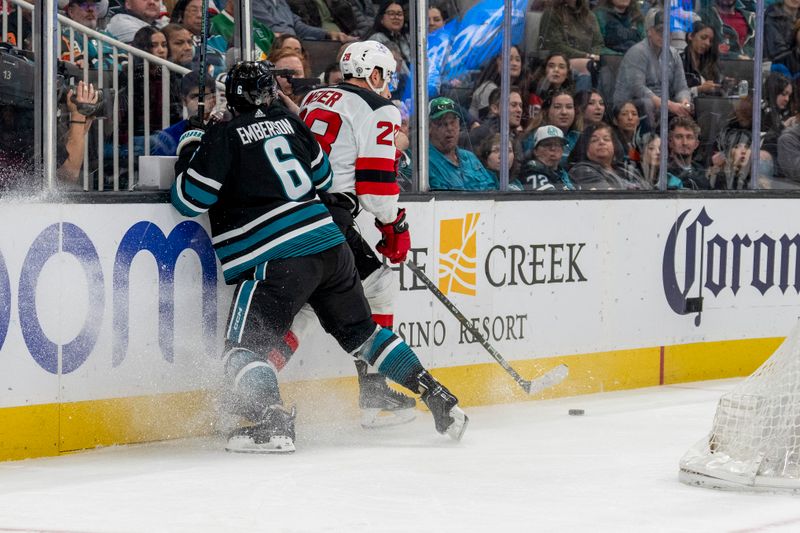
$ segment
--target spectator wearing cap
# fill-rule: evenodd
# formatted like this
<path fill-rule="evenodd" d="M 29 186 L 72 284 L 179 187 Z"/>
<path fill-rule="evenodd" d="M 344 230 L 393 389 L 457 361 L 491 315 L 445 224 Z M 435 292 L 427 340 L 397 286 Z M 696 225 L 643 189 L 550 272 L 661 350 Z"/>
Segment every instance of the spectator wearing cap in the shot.
<path fill-rule="evenodd" d="M 661 10 L 651 9 L 645 19 L 647 37 L 629 49 L 624 56 L 619 68 L 613 100 L 616 107 L 631 99 L 639 109 L 644 109 L 651 125 L 655 123 L 655 114 L 660 107 L 662 97 L 667 96 L 669 112 L 674 115 L 684 117 L 691 117 L 691 94 L 686 81 L 682 60 L 677 50 L 670 45 L 669 50 L 669 95 L 661 95 L 661 74 L 660 57 L 663 44 L 663 15 Z"/>
<path fill-rule="evenodd" d="M 296 35 L 302 39 L 313 40 L 332 40 L 344 42 L 354 41 L 354 38 L 342 32 L 330 31 L 304 23 L 300 17 L 293 12 L 286 0 L 254 0 L 252 4 L 252 12 L 253 18 L 259 21 L 272 30 L 278 36 L 284 34 Z"/>
<path fill-rule="evenodd" d="M 97 29 L 98 20 L 104 17 L 108 9 L 108 0 L 60 0 L 59 4 L 68 18 L 82 25 L 94 30 Z"/>
<path fill-rule="evenodd" d="M 199 97 L 199 84 L 200 76 L 197 71 L 191 71 L 183 76 L 181 80 L 181 101 L 184 108 L 184 115 L 188 117 L 157 133 L 154 137 L 151 148 L 151 155 L 168 156 L 174 156 L 177 152 L 177 148 L 180 137 L 189 127 L 189 118 L 196 116 L 198 111 Z M 204 113 L 204 124 L 210 120 L 216 103 L 215 92 L 215 81 L 210 76 L 206 76 L 205 84 Z"/>
<path fill-rule="evenodd" d="M 131 43 L 137 31 L 146 25 L 155 26 L 157 21 L 160 16 L 160 2 L 157 0 L 125 0 L 124 6 L 125 10 L 112 16 L 105 30 L 115 38 L 127 44 Z"/>
<path fill-rule="evenodd" d="M 534 145 L 533 152 L 534 158 L 525 163 L 520 173 L 520 177 L 514 185 L 519 189 L 526 190 L 546 191 L 559 190 L 578 190 L 576 186 L 561 164 L 566 140 L 561 129 L 552 125 L 538 127 L 534 135 Z"/>
<path fill-rule="evenodd" d="M 460 118 L 454 101 L 445 97 L 439 97 L 430 101 L 429 107 L 430 129 L 429 168 L 429 185 L 431 190 L 460 190 L 465 191 L 496 190 L 498 186 L 497 179 L 483 166 L 478 158 L 471 152 L 458 147 L 460 132 Z"/>
<path fill-rule="evenodd" d="M 71 62 L 83 66 L 84 59 L 88 56 L 90 68 L 96 68 L 98 59 L 98 47 L 103 46 L 106 68 L 110 67 L 113 61 L 112 48 L 108 45 L 90 37 L 87 41 L 87 49 L 84 50 L 83 34 L 79 32 L 71 32 L 69 27 L 62 25 L 62 60 Z M 60 0 L 59 5 L 63 7 L 66 16 L 77 23 L 93 30 L 97 30 L 98 20 L 106 16 L 108 8 L 108 0 Z"/>

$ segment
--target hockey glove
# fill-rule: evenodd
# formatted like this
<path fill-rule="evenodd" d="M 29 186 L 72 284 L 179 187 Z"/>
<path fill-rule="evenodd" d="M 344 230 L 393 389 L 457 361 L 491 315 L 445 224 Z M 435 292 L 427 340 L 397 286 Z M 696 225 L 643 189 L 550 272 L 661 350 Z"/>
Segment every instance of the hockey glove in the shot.
<path fill-rule="evenodd" d="M 405 209 L 399 209 L 396 219 L 392 222 L 386 224 L 382 224 L 376 219 L 375 224 L 382 234 L 382 238 L 376 246 L 377 251 L 389 259 L 391 263 L 396 264 L 405 261 L 411 243 L 405 213 Z"/>
<path fill-rule="evenodd" d="M 199 129 L 189 129 L 180 136 L 179 142 L 176 151 L 176 155 L 180 155 L 182 150 L 185 148 L 190 147 L 192 151 L 198 148 L 204 134 L 204 131 Z"/>

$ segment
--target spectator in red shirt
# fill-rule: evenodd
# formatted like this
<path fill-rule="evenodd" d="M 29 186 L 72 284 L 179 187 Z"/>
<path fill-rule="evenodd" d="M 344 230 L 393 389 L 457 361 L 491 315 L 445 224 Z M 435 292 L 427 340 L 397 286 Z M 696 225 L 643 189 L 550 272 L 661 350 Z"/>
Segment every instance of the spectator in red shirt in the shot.
<path fill-rule="evenodd" d="M 743 57 L 749 58 L 753 56 L 754 42 L 755 13 L 747 10 L 736 0 L 715 0 L 710 6 L 701 12 L 701 16 L 704 22 L 712 28 L 718 39 L 718 49 L 719 57 L 727 59 Z"/>

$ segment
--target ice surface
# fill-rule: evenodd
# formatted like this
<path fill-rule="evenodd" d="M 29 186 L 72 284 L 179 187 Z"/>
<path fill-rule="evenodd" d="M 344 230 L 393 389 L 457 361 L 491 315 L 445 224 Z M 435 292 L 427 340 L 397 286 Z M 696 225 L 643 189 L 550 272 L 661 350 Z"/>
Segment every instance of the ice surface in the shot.
<path fill-rule="evenodd" d="M 435 433 L 429 413 L 421 413 L 412 425 L 380 430 L 362 430 L 355 419 L 299 424 L 298 452 L 289 456 L 236 455 L 222 452 L 222 438 L 194 439 L 90 451 L 62 457 L 0 463 L 0 531 L 117 532 L 230 532 L 247 531 L 296 532 L 469 531 L 499 533 L 509 531 L 800 531 L 800 498 L 786 495 L 715 492 L 678 483 L 678 460 L 688 448 L 710 430 L 717 399 L 737 381 L 726 380 L 518 404 L 466 409 L 472 421 L 463 441 L 457 444 Z M 583 417 L 568 416 L 569 408 L 586 409 Z"/>

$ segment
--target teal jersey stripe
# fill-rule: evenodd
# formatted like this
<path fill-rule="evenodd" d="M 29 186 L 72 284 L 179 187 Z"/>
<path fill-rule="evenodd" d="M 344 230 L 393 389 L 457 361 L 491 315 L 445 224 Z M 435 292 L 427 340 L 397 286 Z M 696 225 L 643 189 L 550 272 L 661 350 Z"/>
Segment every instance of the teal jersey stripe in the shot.
<path fill-rule="evenodd" d="M 300 210 L 285 216 L 279 218 L 247 237 L 228 245 L 217 248 L 217 253 L 221 261 L 232 255 L 251 248 L 255 248 L 259 245 L 269 241 L 274 234 L 288 227 L 299 223 L 310 218 L 328 213 L 327 209 L 321 204 L 312 204 Z"/>
<path fill-rule="evenodd" d="M 187 204 L 181 200 L 177 193 L 177 181 L 172 187 L 170 196 L 171 202 L 178 212 L 185 216 L 190 217 L 194 217 L 198 216 L 203 213 L 193 208 L 195 207 Z"/>
<path fill-rule="evenodd" d="M 229 283 L 237 278 L 240 274 L 269 260 L 290 257 L 298 257 L 312 255 L 326 250 L 345 242 L 344 237 L 335 224 L 331 223 L 300 235 L 265 252 L 242 264 L 232 267 L 221 261 L 225 280 Z"/>
<path fill-rule="evenodd" d="M 217 195 L 206 191 L 200 188 L 189 180 L 184 180 L 185 186 L 185 192 L 193 199 L 208 206 L 213 205 L 217 200 Z"/>
<path fill-rule="evenodd" d="M 320 165 L 317 169 L 312 169 L 312 180 L 315 185 L 317 185 L 324 181 L 328 178 L 331 171 L 331 167 L 328 159 L 325 155 Z"/>

